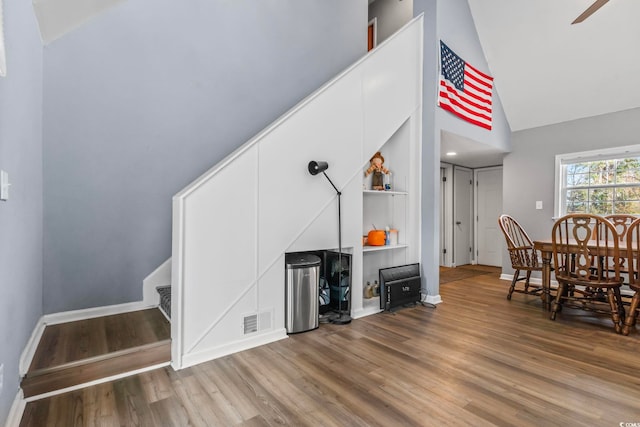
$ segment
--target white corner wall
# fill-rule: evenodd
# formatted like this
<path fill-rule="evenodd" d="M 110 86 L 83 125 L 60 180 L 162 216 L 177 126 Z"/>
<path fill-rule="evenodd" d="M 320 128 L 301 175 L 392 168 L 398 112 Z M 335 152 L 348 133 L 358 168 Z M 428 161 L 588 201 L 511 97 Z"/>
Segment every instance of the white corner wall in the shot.
<path fill-rule="evenodd" d="M 310 159 L 329 162 L 328 176 L 343 193 L 343 247 L 354 254 L 352 284 L 360 284 L 362 276 L 362 172 L 370 157 L 409 119 L 413 124 L 414 145 L 420 147 L 423 19 L 421 15 L 336 78 L 325 85 L 175 196 L 173 202 L 172 309 L 172 363 L 175 370 L 286 337 L 284 324 L 285 306 L 285 271 L 284 254 L 291 251 L 338 248 L 336 193 L 323 176 L 311 176 L 306 169 Z M 244 333 L 244 318 L 256 314 L 258 321 L 257 332 Z M 417 219 L 420 202 L 413 200 Z"/>

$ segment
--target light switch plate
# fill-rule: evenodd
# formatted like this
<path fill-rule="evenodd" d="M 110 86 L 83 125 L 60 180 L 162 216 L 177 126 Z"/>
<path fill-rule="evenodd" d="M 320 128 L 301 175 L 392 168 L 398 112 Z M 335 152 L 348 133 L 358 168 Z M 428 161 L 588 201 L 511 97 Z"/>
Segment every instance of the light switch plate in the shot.
<path fill-rule="evenodd" d="M 0 170 L 0 200 L 4 201 L 8 200 L 9 196 L 9 181 L 8 174 L 5 170 Z"/>
<path fill-rule="evenodd" d="M 543 209 L 543 202 L 541 201 L 536 201 L 536 209 L 539 210 Z"/>

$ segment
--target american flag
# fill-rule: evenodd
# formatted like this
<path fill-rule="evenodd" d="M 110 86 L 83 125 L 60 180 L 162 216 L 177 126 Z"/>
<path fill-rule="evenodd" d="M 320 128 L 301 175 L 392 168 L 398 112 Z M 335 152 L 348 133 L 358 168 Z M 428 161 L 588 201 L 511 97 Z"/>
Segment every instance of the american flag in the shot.
<path fill-rule="evenodd" d="M 487 129 L 492 130 L 492 96 L 493 78 L 477 70 L 459 57 L 440 40 L 440 51 L 441 67 L 439 85 L 438 106 L 472 123 Z"/>

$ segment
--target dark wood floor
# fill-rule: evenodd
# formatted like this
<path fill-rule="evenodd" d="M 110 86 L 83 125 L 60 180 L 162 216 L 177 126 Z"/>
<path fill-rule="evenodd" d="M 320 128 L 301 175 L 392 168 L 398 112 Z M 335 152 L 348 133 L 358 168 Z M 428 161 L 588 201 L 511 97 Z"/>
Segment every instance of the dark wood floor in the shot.
<path fill-rule="evenodd" d="M 170 324 L 157 308 L 46 326 L 26 376 L 20 382 L 25 397 L 31 397 L 60 390 L 92 381 L 169 362 L 171 355 Z"/>
<path fill-rule="evenodd" d="M 441 425 L 508 426 L 610 426 L 640 422 L 640 336 L 636 330 L 628 337 L 615 334 L 607 318 L 598 319 L 577 310 L 564 310 L 555 322 L 549 319 L 537 297 L 515 294 L 510 302 L 506 300 L 508 282 L 498 280 L 498 271 L 442 284 L 440 290 L 444 302 L 436 309 L 419 306 L 400 310 L 397 314 L 382 313 L 353 321 L 350 325 L 322 325 L 319 329 L 177 372 L 169 368 L 161 369 L 27 404 L 21 426 L 233 426 L 289 425 L 294 426 L 437 426 Z"/>
<path fill-rule="evenodd" d="M 29 371 L 31 372 L 131 348 L 153 343 L 170 338 L 170 324 L 158 309 L 149 309 L 120 314 L 101 317 L 60 324 L 48 325 L 44 331 L 33 358 Z"/>

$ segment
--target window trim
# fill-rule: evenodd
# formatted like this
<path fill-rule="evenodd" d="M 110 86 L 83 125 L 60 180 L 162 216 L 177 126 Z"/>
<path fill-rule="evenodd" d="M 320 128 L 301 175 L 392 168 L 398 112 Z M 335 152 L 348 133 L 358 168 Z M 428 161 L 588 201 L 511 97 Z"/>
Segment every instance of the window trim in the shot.
<path fill-rule="evenodd" d="M 565 169 L 563 165 L 580 161 L 585 162 L 590 161 L 605 160 L 629 157 L 640 157 L 640 144 L 579 152 L 559 154 L 555 155 L 555 171 L 554 194 L 554 215 L 553 219 L 555 220 L 563 216 L 565 211 L 564 201 L 564 183 L 566 182 Z"/>

